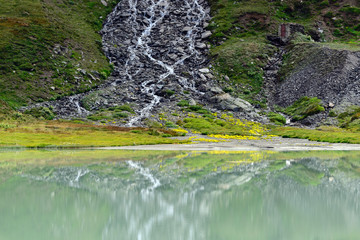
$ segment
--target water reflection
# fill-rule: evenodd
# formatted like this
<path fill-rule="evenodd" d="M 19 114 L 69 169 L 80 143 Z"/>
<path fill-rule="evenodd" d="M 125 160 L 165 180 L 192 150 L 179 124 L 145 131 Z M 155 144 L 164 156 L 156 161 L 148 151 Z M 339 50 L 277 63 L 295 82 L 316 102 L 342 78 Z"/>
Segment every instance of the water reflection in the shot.
<path fill-rule="evenodd" d="M 235 159 L 245 159 L 243 155 L 232 156 L 224 154 L 200 154 L 181 153 L 148 161 L 121 161 L 109 164 L 102 162 L 75 165 L 21 167 L 17 167 L 14 175 L 0 185 L 0 239 L 110 239 L 286 239 L 360 239 L 360 210 L 359 206 L 360 192 L 359 168 L 360 162 L 357 153 L 345 154 L 332 159 L 322 159 L 318 157 L 292 157 L 280 161 L 260 159 L 234 165 Z"/>

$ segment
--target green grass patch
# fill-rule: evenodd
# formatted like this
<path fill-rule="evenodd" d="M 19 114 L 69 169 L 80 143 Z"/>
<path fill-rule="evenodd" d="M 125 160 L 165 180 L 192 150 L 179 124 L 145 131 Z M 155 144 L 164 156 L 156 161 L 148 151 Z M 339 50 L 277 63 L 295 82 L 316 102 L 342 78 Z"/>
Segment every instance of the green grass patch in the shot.
<path fill-rule="evenodd" d="M 80 124 L 62 121 L 49 121 L 45 122 L 37 122 L 20 124 L 16 127 L 8 128 L 0 128 L 0 147 L 25 147 L 38 148 L 51 147 L 74 148 L 85 147 L 116 146 L 155 144 L 181 143 L 185 141 L 174 140 L 160 136 L 166 134 L 168 136 L 177 136 L 178 134 L 171 131 L 159 129 L 156 130 L 143 128 L 125 128 L 109 126 L 103 126 Z M 136 130 L 138 132 L 130 132 Z M 157 131 L 157 135 L 153 133 Z"/>
<path fill-rule="evenodd" d="M 187 100 L 180 100 L 182 101 L 178 102 L 177 106 L 183 107 L 187 107 L 190 106 L 189 101 Z"/>
<path fill-rule="evenodd" d="M 52 110 L 54 109 L 45 107 L 40 107 L 38 108 L 33 108 L 29 110 L 25 111 L 25 114 L 28 114 L 38 119 L 45 120 L 52 120 L 55 118 L 55 114 Z"/>
<path fill-rule="evenodd" d="M 242 135 L 250 135 L 245 127 L 237 126 L 234 125 L 224 120 L 207 118 L 208 119 L 198 118 L 185 118 L 183 127 L 201 132 L 201 134 L 207 135 L 210 134 L 221 134 Z"/>
<path fill-rule="evenodd" d="M 131 106 L 127 105 L 120 105 L 122 106 L 117 106 L 99 110 L 95 113 L 88 116 L 87 119 L 94 121 L 98 121 L 107 120 L 107 121 L 116 120 L 126 119 L 128 118 L 130 114 L 134 113 L 134 111 Z"/>
<path fill-rule="evenodd" d="M 269 134 L 281 136 L 287 138 L 296 138 L 307 139 L 313 141 L 325 142 L 336 143 L 343 143 L 360 144 L 360 132 L 352 132 L 338 128 L 333 128 L 317 129 L 315 130 L 311 129 L 307 129 L 288 127 L 278 127 L 271 130 Z"/>
<path fill-rule="evenodd" d="M 360 106 L 350 106 L 345 112 L 341 113 L 337 116 L 338 122 L 339 120 L 340 127 L 345 128 L 349 130 L 360 132 Z"/>
<path fill-rule="evenodd" d="M 282 125 L 286 124 L 286 118 L 280 114 L 272 112 L 268 113 L 267 115 L 270 121 L 278 125 Z"/>
<path fill-rule="evenodd" d="M 306 97 L 302 97 L 291 105 L 289 107 L 282 109 L 283 112 L 288 115 L 292 117 L 292 120 L 297 121 L 301 120 L 307 117 L 321 112 L 325 110 L 321 103 L 321 100 L 315 97 L 313 98 Z"/>

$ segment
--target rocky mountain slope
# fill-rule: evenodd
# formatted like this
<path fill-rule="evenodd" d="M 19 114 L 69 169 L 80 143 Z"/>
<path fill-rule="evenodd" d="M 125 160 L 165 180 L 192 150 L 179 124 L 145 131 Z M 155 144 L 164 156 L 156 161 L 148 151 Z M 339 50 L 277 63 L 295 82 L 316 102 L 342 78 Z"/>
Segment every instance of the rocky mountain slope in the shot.
<path fill-rule="evenodd" d="M 122 0 L 115 7 L 102 26 L 102 50 L 110 62 L 113 70 L 111 75 L 105 80 L 108 68 L 103 64 L 84 69 L 80 66 L 87 62 L 86 57 L 76 58 L 77 51 L 72 50 L 75 45 L 84 48 L 88 47 L 74 44 L 67 44 L 68 38 L 59 39 L 49 44 L 54 60 L 58 54 L 65 62 L 50 61 L 55 67 L 46 81 L 35 74 L 46 74 L 39 68 L 20 71 L 33 76 L 30 84 L 48 83 L 46 92 L 53 91 L 65 95 L 74 89 L 78 92 L 87 91 L 83 93 L 31 105 L 23 110 L 47 108 L 57 118 L 87 118 L 99 120 L 106 119 L 106 114 L 115 109 L 128 109 L 127 113 L 121 112 L 118 119 L 111 124 L 120 125 L 140 125 L 149 120 L 158 121 L 163 113 L 170 115 L 186 115 L 191 106 L 204 114 L 226 111 L 233 111 L 236 117 L 266 122 L 266 117 L 273 111 L 292 117 L 287 109 L 304 97 L 317 97 L 322 101 L 318 109 L 325 109 L 313 117 L 303 116 L 312 124 L 324 121 L 331 111 L 335 109 L 340 113 L 346 111 L 347 107 L 359 104 L 359 70 L 360 2 L 355 0 L 305 1 L 290 0 L 282 1 L 244 0 L 235 2 L 230 0 L 190 0 L 176 1 L 164 0 L 150 1 Z M 295 33 L 284 43 L 275 42 L 269 35 L 277 36 L 280 23 L 300 23 L 303 27 L 303 31 Z M 6 80 L 0 98 L 15 106 L 22 102 L 15 99 L 24 99 L 22 86 L 15 91 L 10 86 L 11 80 Z M 84 4 L 92 7 L 103 14 L 114 3 L 94 0 Z M 63 1 L 67 9 L 73 9 L 71 2 Z M 52 1 L 43 1 L 42 6 L 46 8 Z M 69 71 L 61 72 L 62 65 L 68 66 Z M 56 82 L 65 87 L 52 86 Z M 43 100 L 48 99 L 50 95 L 45 94 Z M 98 67 L 105 67 L 102 74 Z M 11 70 L 2 68 L 5 74 Z M 38 100 L 34 95 L 28 99 Z"/>

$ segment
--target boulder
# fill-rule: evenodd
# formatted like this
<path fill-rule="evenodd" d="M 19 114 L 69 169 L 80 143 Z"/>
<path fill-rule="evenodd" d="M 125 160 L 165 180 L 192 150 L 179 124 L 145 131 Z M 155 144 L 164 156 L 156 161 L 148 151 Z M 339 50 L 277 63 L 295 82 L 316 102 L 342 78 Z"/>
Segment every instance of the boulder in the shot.
<path fill-rule="evenodd" d="M 203 69 L 199 69 L 200 74 L 201 73 L 205 73 L 204 74 L 210 73 L 210 70 L 207 68 L 201 68 Z"/>
<path fill-rule="evenodd" d="M 220 110 L 228 110 L 236 112 L 249 112 L 254 111 L 254 109 L 251 104 L 246 101 L 239 98 L 235 98 L 230 95 L 231 94 L 225 93 L 224 94 L 216 95 L 215 96 L 211 98 L 211 102 L 215 103 L 215 106 Z"/>
<path fill-rule="evenodd" d="M 192 27 L 187 27 L 189 26 L 185 27 L 182 29 L 182 32 L 188 32 L 192 30 Z"/>
<path fill-rule="evenodd" d="M 203 39 L 209 38 L 212 34 L 211 31 L 207 31 L 203 33 L 201 37 Z"/>

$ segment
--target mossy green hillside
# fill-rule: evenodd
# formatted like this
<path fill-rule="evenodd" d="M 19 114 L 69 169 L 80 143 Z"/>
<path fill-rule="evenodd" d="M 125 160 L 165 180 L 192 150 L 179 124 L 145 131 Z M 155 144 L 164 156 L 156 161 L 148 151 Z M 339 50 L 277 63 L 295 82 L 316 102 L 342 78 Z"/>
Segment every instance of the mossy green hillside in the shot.
<path fill-rule="evenodd" d="M 309 1 L 291 0 L 276 1 L 250 0 L 235 1 L 231 0 L 210 0 L 213 18 L 208 27 L 213 33 L 210 40 L 212 44 L 211 54 L 213 59 L 215 71 L 219 74 L 218 78 L 224 90 L 252 102 L 265 106 L 266 101 L 261 91 L 264 74 L 263 68 L 276 49 L 265 39 L 268 34 L 277 34 L 279 24 L 285 22 L 298 23 L 304 25 L 306 33 L 321 41 L 326 40 L 328 47 L 335 47 L 328 42 L 337 41 L 335 48 L 346 49 L 356 47 L 359 42 L 359 33 L 360 15 L 356 15 L 358 11 L 360 3 L 356 1 L 341 0 L 331 1 L 313 0 Z M 315 55 L 321 45 L 313 45 L 293 55 L 294 51 L 285 56 L 284 66 L 280 72 L 282 79 L 304 58 L 310 54 Z M 322 23 L 323 34 L 317 33 L 319 22 Z M 304 36 L 296 41 L 309 41 L 310 36 Z"/>
<path fill-rule="evenodd" d="M 263 87 L 263 69 L 271 56 L 276 52 L 277 48 L 265 42 L 265 39 L 254 37 L 248 37 L 246 38 L 232 38 L 220 45 L 213 48 L 211 52 L 212 56 L 215 60 L 214 67 L 215 71 L 219 74 L 220 83 L 225 91 L 230 92 L 226 89 L 231 89 L 230 93 L 254 103 L 257 101 L 265 101 L 260 97 L 258 97 Z M 227 78 L 231 79 L 229 82 Z"/>
<path fill-rule="evenodd" d="M 38 102 L 88 90 L 102 82 L 110 73 L 111 67 L 101 50 L 101 38 L 98 32 L 102 28 L 102 23 L 117 1 L 113 0 L 107 1 L 109 6 L 105 6 L 98 0 L 84 0 L 74 1 L 68 0 L 54 1 L 36 0 L 10 1 L 0 0 L 0 50 L 2 54 L 0 61 L 0 98 L 12 106 L 18 106 L 33 102 Z"/>

